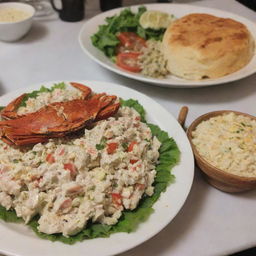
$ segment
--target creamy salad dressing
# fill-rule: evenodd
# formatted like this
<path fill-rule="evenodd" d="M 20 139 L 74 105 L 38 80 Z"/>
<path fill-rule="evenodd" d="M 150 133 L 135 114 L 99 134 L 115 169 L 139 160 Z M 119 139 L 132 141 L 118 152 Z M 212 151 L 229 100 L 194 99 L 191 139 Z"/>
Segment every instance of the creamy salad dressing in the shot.
<path fill-rule="evenodd" d="M 99 122 L 95 127 L 90 130 L 85 129 L 84 134 L 80 138 L 51 140 L 45 144 L 36 144 L 30 149 L 22 150 L 10 147 L 0 140 L 0 204 L 7 209 L 13 208 L 18 216 L 29 222 L 33 216 L 40 214 L 38 230 L 47 234 L 60 233 L 67 236 L 75 234 L 84 228 L 89 220 L 109 225 L 116 224 L 124 209 L 135 209 L 143 195 L 152 195 L 154 191 L 153 183 L 156 173 L 155 168 L 159 154 L 160 143 L 157 138 L 152 136 L 151 132 L 147 125 L 141 122 L 139 114 L 133 109 L 128 107 L 121 107 L 116 116 Z M 37 104 L 27 104 L 26 111 L 34 111 Z M 39 96 L 48 98 L 50 93 L 46 93 Z M 64 89 L 59 92 L 66 93 Z"/>

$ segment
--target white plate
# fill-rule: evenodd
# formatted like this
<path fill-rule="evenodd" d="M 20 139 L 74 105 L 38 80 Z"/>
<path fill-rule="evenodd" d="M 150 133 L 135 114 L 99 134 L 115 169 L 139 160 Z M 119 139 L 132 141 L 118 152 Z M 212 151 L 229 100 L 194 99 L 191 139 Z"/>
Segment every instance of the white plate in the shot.
<path fill-rule="evenodd" d="M 100 14 L 87 21 L 82 28 L 79 35 L 79 43 L 84 52 L 95 61 L 104 67 L 112 71 L 121 75 L 141 81 L 154 84 L 153 85 L 177 88 L 187 88 L 204 87 L 219 84 L 235 81 L 253 74 L 256 70 L 256 54 L 252 59 L 248 65 L 238 71 L 226 76 L 216 79 L 209 79 L 198 81 L 185 80 L 171 75 L 164 79 L 155 79 L 139 74 L 126 71 L 119 68 L 98 49 L 92 45 L 90 37 L 98 31 L 98 26 L 104 24 L 105 24 L 105 18 L 119 13 L 124 8 L 119 8 L 117 9 L 111 10 Z M 173 14 L 178 18 L 191 13 L 206 13 L 215 15 L 220 17 L 231 18 L 244 23 L 256 39 L 256 24 L 245 18 L 234 14 L 216 9 L 180 4 L 149 4 L 144 6 L 146 6 L 148 10 L 159 10 Z M 138 6 L 134 6 L 130 9 L 137 11 Z"/>
<path fill-rule="evenodd" d="M 1 220 L 0 237 L 0 252 L 9 255 L 29 256 L 72 255 L 81 256 L 88 255 L 92 256 L 109 255 L 117 254 L 132 248 L 140 244 L 155 235 L 169 223 L 179 211 L 186 200 L 192 184 L 194 172 L 194 160 L 190 145 L 185 133 L 174 117 L 157 103 L 148 97 L 134 90 L 114 84 L 102 82 L 88 81 L 77 81 L 90 86 L 95 92 L 105 92 L 117 95 L 125 99 L 133 98 L 138 100 L 144 107 L 147 113 L 147 120 L 159 126 L 175 139 L 181 152 L 181 162 L 173 169 L 173 173 L 176 177 L 176 182 L 170 185 L 160 198 L 154 205 L 155 212 L 149 218 L 146 222 L 141 223 L 136 231 L 129 234 L 125 233 L 117 233 L 112 235 L 108 238 L 100 238 L 79 242 L 73 245 L 67 245 L 60 242 L 53 242 L 38 238 L 29 228 L 22 224 L 5 223 Z M 0 98 L 0 105 L 5 105 L 14 98 L 25 92 L 29 92 L 39 88 L 42 84 L 46 86 L 51 86 L 54 82 L 47 82 L 39 85 L 9 93 Z"/>

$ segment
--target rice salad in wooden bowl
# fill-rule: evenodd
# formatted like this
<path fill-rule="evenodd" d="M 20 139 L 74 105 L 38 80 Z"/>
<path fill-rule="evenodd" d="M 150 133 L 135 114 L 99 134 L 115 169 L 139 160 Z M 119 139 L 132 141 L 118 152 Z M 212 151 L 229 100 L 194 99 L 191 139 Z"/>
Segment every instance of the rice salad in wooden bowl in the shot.
<path fill-rule="evenodd" d="M 206 175 L 206 177 L 210 184 L 226 192 L 240 192 L 256 188 L 256 149 L 255 145 L 256 139 L 256 117 L 243 113 L 235 111 L 224 110 L 222 111 L 216 111 L 208 113 L 197 118 L 189 127 L 187 133 L 190 141 L 199 167 Z"/>

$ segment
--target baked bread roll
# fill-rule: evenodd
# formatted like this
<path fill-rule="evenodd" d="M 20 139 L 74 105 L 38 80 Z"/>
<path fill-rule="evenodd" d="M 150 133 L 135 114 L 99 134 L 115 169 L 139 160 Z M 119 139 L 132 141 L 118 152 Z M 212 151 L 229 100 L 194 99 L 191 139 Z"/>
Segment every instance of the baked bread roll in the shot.
<path fill-rule="evenodd" d="M 221 18 L 206 14 L 189 14 L 173 22 L 167 29 L 163 38 L 163 53 L 168 63 L 168 68 L 171 73 L 179 77 L 191 80 L 199 80 L 205 78 L 216 78 L 227 75 L 240 69 L 246 65 L 251 59 L 254 54 L 254 40 L 246 26 L 239 22 L 229 18 Z"/>

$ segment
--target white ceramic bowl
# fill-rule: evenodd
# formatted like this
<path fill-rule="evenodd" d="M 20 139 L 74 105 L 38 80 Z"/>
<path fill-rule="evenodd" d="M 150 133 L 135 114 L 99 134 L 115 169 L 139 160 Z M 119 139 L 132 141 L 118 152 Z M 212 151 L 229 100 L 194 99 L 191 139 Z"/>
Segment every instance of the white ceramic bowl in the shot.
<path fill-rule="evenodd" d="M 29 14 L 30 15 L 26 18 L 22 20 L 14 22 L 1 22 L 0 20 L 0 40 L 5 41 L 15 41 L 23 37 L 30 30 L 32 23 L 33 17 L 35 13 L 35 9 L 30 5 L 22 3 L 14 2 L 10 2 L 6 3 L 1 3 L 0 6 L 0 10 L 4 9 L 5 8 L 12 8 L 14 9 L 23 11 Z"/>

